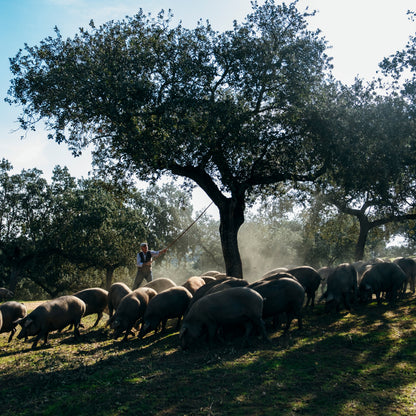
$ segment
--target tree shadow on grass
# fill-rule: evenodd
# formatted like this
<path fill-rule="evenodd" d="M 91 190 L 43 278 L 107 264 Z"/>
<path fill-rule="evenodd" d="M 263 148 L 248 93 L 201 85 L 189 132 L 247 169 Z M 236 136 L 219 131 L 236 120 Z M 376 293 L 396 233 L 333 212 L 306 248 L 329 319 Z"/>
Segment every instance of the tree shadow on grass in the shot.
<path fill-rule="evenodd" d="M 150 334 L 142 339 L 130 338 L 125 342 L 111 340 L 105 328 L 99 327 L 95 330 L 81 333 L 82 342 L 73 345 L 70 333 L 50 348 L 29 353 L 14 346 L 16 371 L 6 371 L 1 380 L 0 399 L 0 411 L 2 415 L 56 414 L 149 415 L 222 415 L 301 414 L 350 415 L 411 414 L 413 402 L 404 392 L 409 384 L 414 383 L 416 339 L 416 328 L 411 319 L 416 315 L 412 299 L 406 299 L 395 308 L 384 305 L 355 306 L 351 313 L 344 311 L 339 314 L 325 315 L 320 307 L 305 317 L 303 330 L 292 329 L 289 336 L 283 336 L 281 331 L 270 333 L 271 344 L 253 337 L 247 347 L 241 348 L 238 340 L 216 345 L 211 349 L 203 343 L 188 351 L 180 350 L 178 333 L 171 328 L 164 334 L 156 336 Z"/>

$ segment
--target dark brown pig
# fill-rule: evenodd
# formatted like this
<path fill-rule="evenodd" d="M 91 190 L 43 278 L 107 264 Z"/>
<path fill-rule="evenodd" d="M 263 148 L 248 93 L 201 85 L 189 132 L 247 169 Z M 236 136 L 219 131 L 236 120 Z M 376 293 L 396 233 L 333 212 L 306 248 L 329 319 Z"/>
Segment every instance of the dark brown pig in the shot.
<path fill-rule="evenodd" d="M 74 293 L 74 295 L 84 301 L 86 305 L 86 311 L 84 317 L 92 314 L 97 314 L 97 318 L 93 326 L 94 328 L 98 324 L 103 315 L 104 310 L 108 305 L 108 291 L 98 287 L 88 288 Z"/>
<path fill-rule="evenodd" d="M 294 275 L 290 274 L 286 271 L 281 271 L 279 272 L 275 272 L 274 274 L 270 274 L 266 275 L 266 277 L 263 276 L 262 278 L 250 284 L 251 285 L 259 284 L 265 281 L 269 281 L 278 280 L 282 278 L 290 278 L 297 281 L 296 277 Z"/>
<path fill-rule="evenodd" d="M 61 330 L 67 326 L 74 325 L 74 337 L 77 338 L 80 336 L 79 329 L 81 319 L 86 310 L 85 302 L 75 296 L 67 295 L 43 303 L 36 308 L 29 314 L 16 322 L 23 328 L 17 337 L 18 339 L 25 338 L 29 336 L 36 336 L 32 345 L 32 350 L 36 347 L 39 340 L 43 337 L 45 345 L 47 344 L 49 332 L 56 330 Z"/>
<path fill-rule="evenodd" d="M 407 278 L 406 274 L 403 271 L 396 263 L 383 262 L 385 263 L 376 263 L 364 273 L 359 286 L 359 295 L 362 302 L 369 302 L 374 294 L 376 295 L 377 303 L 381 305 L 381 294 L 386 293 L 386 298 L 392 305 L 395 302 L 398 294 L 403 292 L 403 288 Z"/>
<path fill-rule="evenodd" d="M 194 293 L 187 310 L 189 310 L 195 302 L 204 296 L 210 293 L 230 288 L 232 287 L 247 286 L 248 282 L 244 280 L 232 277 L 226 277 L 221 277 L 212 281 L 207 282 L 206 284 L 202 286 Z"/>
<path fill-rule="evenodd" d="M 327 280 L 329 276 L 335 269 L 334 267 L 326 266 L 319 268 L 317 271 L 321 278 L 321 295 L 323 295 L 326 290 L 327 284 Z"/>
<path fill-rule="evenodd" d="M 416 262 L 414 259 L 406 257 L 402 257 L 395 259 L 393 262 L 397 264 L 403 271 L 406 274 L 407 278 L 406 283 L 404 289 L 404 293 L 406 290 L 408 284 L 412 293 L 415 293 L 415 289 L 416 269 Z"/>
<path fill-rule="evenodd" d="M 184 318 L 180 333 L 180 342 L 183 349 L 187 348 L 199 338 L 207 333 L 210 347 L 211 347 L 219 329 L 229 326 L 245 325 L 244 343 L 254 327 L 266 339 L 268 339 L 262 318 L 263 308 L 263 299 L 261 295 L 255 291 L 246 287 L 236 287 L 203 296 L 194 303 Z"/>
<path fill-rule="evenodd" d="M 302 329 L 302 309 L 305 297 L 305 290 L 299 282 L 289 277 L 285 277 L 275 280 L 265 280 L 251 284 L 249 287 L 258 292 L 264 298 L 263 312 L 262 316 L 264 320 L 272 317 L 275 327 L 279 319 L 279 315 L 284 314 L 286 315 L 286 325 L 284 331 L 288 332 L 292 321 L 295 317 L 298 321 L 298 328 Z"/>
<path fill-rule="evenodd" d="M 355 301 L 357 292 L 357 272 L 355 268 L 352 264 L 344 263 L 337 266 L 332 273 L 328 276 L 327 283 L 327 289 L 321 298 L 326 298 L 325 307 L 325 311 L 328 312 L 335 310 L 339 313 L 342 303 L 347 310 L 351 310 L 351 302 Z"/>
<path fill-rule="evenodd" d="M 204 281 L 206 283 L 216 280 L 215 277 L 211 276 L 201 276 L 201 277 Z"/>
<path fill-rule="evenodd" d="M 109 290 L 108 295 L 108 303 L 109 317 L 111 318 L 113 315 L 123 297 L 130 293 L 132 291 L 125 283 L 117 282 L 112 284 Z M 106 324 L 109 325 L 109 320 Z"/>
<path fill-rule="evenodd" d="M 208 276 L 208 277 L 212 277 L 216 278 L 214 277 L 223 273 L 220 272 L 215 270 L 212 270 L 204 272 L 201 276 L 203 277 Z"/>
<path fill-rule="evenodd" d="M 22 303 L 17 302 L 13 301 L 9 301 L 0 305 L 0 314 L 2 317 L 2 323 L 0 323 L 0 333 L 4 333 L 11 332 L 8 340 L 9 343 L 11 341 L 16 331 L 17 320 L 23 318 L 27 315 L 27 311 L 26 306 Z"/>
<path fill-rule="evenodd" d="M 132 331 L 133 328 L 139 320 L 143 317 L 149 302 L 157 293 L 154 289 L 150 288 L 140 287 L 124 296 L 119 305 L 114 315 L 110 319 L 110 326 L 114 331 L 113 337 L 116 339 L 124 333 L 124 337 L 123 340 L 127 340 L 129 334 L 134 335 Z"/>
<path fill-rule="evenodd" d="M 261 278 L 261 279 L 266 280 L 270 277 L 279 274 L 277 273 L 287 272 L 288 270 L 288 268 L 284 267 L 281 267 L 277 268 L 270 270 L 264 274 Z"/>
<path fill-rule="evenodd" d="M 207 294 L 215 293 L 224 290 L 236 287 L 243 287 L 248 286 L 248 282 L 245 280 L 237 278 L 226 278 L 226 279 L 222 281 L 208 290 L 206 293 Z"/>
<path fill-rule="evenodd" d="M 162 324 L 162 332 L 164 331 L 168 319 L 172 319 L 177 318 L 176 330 L 179 328 L 182 317 L 187 309 L 193 295 L 184 287 L 180 286 L 176 286 L 159 293 L 155 297 L 151 299 L 149 303 L 143 318 L 143 324 L 139 334 L 140 339 L 152 330 L 156 333 L 160 323 Z"/>
<path fill-rule="evenodd" d="M 304 288 L 307 298 L 305 306 L 306 307 L 310 304 L 311 308 L 313 308 L 315 304 L 315 295 L 321 283 L 321 277 L 317 271 L 313 268 L 309 266 L 303 266 L 290 269 L 287 272 L 295 277 Z"/>
<path fill-rule="evenodd" d="M 193 296 L 197 290 L 202 286 L 206 285 L 206 281 L 200 276 L 191 276 L 191 277 L 187 279 L 185 283 L 181 285 L 186 288 L 190 291 Z M 214 278 L 211 279 L 215 280 Z"/>
<path fill-rule="evenodd" d="M 176 286 L 176 283 L 171 280 L 172 279 L 166 278 L 158 278 L 154 280 L 145 284 L 144 287 L 149 287 L 153 289 L 158 293 L 159 293 L 165 290 Z"/>

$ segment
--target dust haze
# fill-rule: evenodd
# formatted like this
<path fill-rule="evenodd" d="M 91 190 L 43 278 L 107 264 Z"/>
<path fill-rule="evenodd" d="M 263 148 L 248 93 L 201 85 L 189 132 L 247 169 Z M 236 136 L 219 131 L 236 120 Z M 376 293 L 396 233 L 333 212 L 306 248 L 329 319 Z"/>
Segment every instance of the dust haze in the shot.
<path fill-rule="evenodd" d="M 244 279 L 250 282 L 257 280 L 270 270 L 282 267 L 291 268 L 305 265 L 301 259 L 297 258 L 297 254 L 293 247 L 300 243 L 299 236 L 294 234 L 288 233 L 287 230 L 276 229 L 271 239 L 270 232 L 266 232 L 260 224 L 246 223 L 241 226 L 239 231 L 238 238 L 239 249 L 243 266 L 243 273 Z"/>

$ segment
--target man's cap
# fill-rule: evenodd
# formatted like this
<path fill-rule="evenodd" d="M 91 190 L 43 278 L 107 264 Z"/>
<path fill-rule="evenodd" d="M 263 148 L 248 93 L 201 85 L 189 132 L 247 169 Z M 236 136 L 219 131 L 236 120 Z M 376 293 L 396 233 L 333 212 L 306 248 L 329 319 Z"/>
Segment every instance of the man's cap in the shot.
<path fill-rule="evenodd" d="M 147 243 L 146 242 L 142 242 L 140 245 L 140 247 L 147 246 Z"/>

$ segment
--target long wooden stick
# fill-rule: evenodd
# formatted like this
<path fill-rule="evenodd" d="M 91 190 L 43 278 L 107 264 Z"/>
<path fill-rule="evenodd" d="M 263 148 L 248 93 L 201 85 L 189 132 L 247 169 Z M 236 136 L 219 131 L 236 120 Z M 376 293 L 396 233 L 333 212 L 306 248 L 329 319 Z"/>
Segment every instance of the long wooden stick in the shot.
<path fill-rule="evenodd" d="M 202 212 L 185 230 L 180 233 L 176 239 L 167 246 L 166 249 L 170 248 L 173 244 L 174 244 L 190 229 L 208 209 L 212 204 L 214 202 L 211 202 Z"/>

